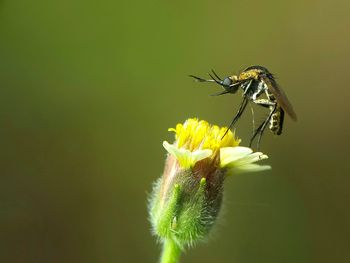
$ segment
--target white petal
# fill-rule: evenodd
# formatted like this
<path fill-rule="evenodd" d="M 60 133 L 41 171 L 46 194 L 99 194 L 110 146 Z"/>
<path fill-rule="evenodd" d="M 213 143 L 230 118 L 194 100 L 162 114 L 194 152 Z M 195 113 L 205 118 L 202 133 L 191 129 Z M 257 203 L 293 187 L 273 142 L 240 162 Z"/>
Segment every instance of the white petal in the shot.
<path fill-rule="evenodd" d="M 244 157 L 248 155 L 253 152 L 251 148 L 236 146 L 238 147 L 224 147 L 220 149 L 220 163 L 221 167 L 224 167 L 231 163 Z"/>
<path fill-rule="evenodd" d="M 232 168 L 228 170 L 228 175 L 235 174 L 237 174 L 249 172 L 255 172 L 267 170 L 271 169 L 271 166 L 267 165 L 249 164 L 245 164 L 247 165 L 244 165 L 233 167 Z"/>
<path fill-rule="evenodd" d="M 212 150 L 208 149 L 204 149 L 206 150 L 197 150 L 191 153 L 192 154 L 192 158 L 191 158 L 193 162 L 194 165 L 197 161 L 198 161 L 202 160 L 212 155 Z"/>
<path fill-rule="evenodd" d="M 186 169 L 194 166 L 196 162 L 197 162 L 208 157 L 212 155 L 212 150 L 208 149 L 204 150 L 197 150 L 193 152 L 189 150 L 181 148 L 180 149 L 172 144 L 167 143 L 169 142 L 164 141 L 163 143 L 163 147 L 167 150 L 169 154 L 173 155 L 178 161 L 181 167 Z"/>
<path fill-rule="evenodd" d="M 168 152 L 169 153 L 175 157 L 177 157 L 177 156 L 179 153 L 179 149 L 175 146 L 173 144 L 169 144 L 167 141 L 163 141 L 163 146 Z"/>
<path fill-rule="evenodd" d="M 234 162 L 234 166 L 239 166 L 255 162 L 266 159 L 269 157 L 260 152 L 256 152 L 246 156 Z"/>

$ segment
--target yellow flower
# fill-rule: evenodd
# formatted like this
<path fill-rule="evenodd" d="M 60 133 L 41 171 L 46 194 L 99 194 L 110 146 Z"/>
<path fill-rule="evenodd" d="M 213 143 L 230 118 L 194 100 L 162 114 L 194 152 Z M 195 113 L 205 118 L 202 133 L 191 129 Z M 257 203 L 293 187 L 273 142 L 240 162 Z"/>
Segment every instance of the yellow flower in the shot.
<path fill-rule="evenodd" d="M 187 120 L 184 124 L 177 124 L 175 128 L 170 128 L 169 131 L 175 132 L 175 141 L 172 145 L 165 141 L 163 143 L 164 148 L 173 156 L 176 158 L 181 168 L 186 169 L 194 167 L 196 163 L 204 159 L 209 158 L 214 161 L 212 164 L 228 170 L 228 174 L 255 171 L 260 171 L 272 168 L 267 165 L 258 165 L 253 163 L 260 160 L 267 159 L 268 157 L 260 152 L 253 153 L 253 152 L 250 148 L 238 146 L 241 140 L 235 137 L 235 134 L 230 130 L 227 131 L 227 127 L 219 127 L 215 125 L 211 125 L 207 122 L 203 120 L 199 120 L 195 118 L 192 118 Z"/>
<path fill-rule="evenodd" d="M 240 140 L 236 138 L 234 133 L 224 127 L 220 128 L 205 121 L 193 118 L 188 120 L 183 124 L 177 124 L 176 127 L 168 130 L 175 132 L 175 140 L 173 144 L 164 141 L 163 146 L 168 152 L 162 177 L 155 184 L 150 201 L 150 218 L 154 233 L 165 242 L 171 241 L 181 249 L 193 245 L 196 241 L 205 239 L 217 218 L 221 207 L 223 196 L 223 184 L 226 176 L 243 172 L 264 170 L 272 168 L 267 165 L 259 165 L 254 163 L 268 157 L 260 152 L 253 153 L 252 149 L 239 146 Z"/>

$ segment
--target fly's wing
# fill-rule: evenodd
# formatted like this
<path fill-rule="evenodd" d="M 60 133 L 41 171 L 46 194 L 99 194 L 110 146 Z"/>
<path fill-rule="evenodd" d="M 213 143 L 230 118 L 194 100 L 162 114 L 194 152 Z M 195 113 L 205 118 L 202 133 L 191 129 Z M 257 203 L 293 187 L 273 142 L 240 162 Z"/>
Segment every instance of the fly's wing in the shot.
<path fill-rule="evenodd" d="M 295 112 L 294 111 L 292 106 L 287 97 L 283 91 L 283 90 L 279 88 L 273 77 L 269 78 L 268 76 L 261 76 L 262 79 L 267 86 L 271 92 L 275 97 L 278 103 L 285 112 L 295 121 L 297 120 L 297 117 Z"/>

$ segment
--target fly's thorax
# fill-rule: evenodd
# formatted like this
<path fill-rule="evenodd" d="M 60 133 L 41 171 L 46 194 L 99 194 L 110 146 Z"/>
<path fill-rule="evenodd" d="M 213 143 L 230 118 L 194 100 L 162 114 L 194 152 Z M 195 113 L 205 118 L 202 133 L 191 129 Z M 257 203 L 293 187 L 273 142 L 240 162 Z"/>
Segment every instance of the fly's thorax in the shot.
<path fill-rule="evenodd" d="M 264 93 L 264 92 L 267 88 L 265 84 L 262 81 L 258 80 L 252 79 L 244 82 L 241 86 L 243 90 L 245 96 L 249 97 L 251 100 L 255 101 L 260 95 Z"/>
<path fill-rule="evenodd" d="M 259 76 L 261 72 L 260 70 L 256 69 L 250 69 L 252 70 L 248 70 L 241 72 L 239 76 L 238 75 L 238 80 L 241 81 L 243 81 L 251 79 L 259 80 Z"/>

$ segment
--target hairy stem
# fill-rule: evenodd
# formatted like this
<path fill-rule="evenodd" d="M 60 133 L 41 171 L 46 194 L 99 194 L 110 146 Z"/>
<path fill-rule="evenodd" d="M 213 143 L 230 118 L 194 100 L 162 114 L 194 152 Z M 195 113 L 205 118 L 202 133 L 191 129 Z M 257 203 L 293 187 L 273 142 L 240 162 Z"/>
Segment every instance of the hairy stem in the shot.
<path fill-rule="evenodd" d="M 172 240 L 170 239 L 168 239 L 164 241 L 163 246 L 162 254 L 161 256 L 160 263 L 178 263 L 181 254 L 181 250 L 176 243 Z"/>

